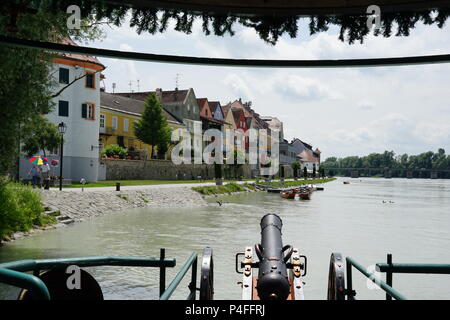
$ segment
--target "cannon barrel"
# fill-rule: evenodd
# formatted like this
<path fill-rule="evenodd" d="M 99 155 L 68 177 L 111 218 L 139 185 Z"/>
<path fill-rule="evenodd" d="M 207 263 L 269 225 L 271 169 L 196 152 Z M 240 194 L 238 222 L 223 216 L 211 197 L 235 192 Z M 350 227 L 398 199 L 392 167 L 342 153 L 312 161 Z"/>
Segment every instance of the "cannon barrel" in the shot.
<path fill-rule="evenodd" d="M 286 262 L 289 258 L 292 252 L 292 246 L 287 246 L 283 247 L 282 240 L 282 220 L 277 214 L 266 214 L 261 220 L 261 244 L 254 246 L 259 259 L 259 271 L 257 285 L 257 289 L 258 295 L 261 300 L 286 300 L 290 292 L 290 285 L 287 274 Z M 289 248 L 291 250 L 286 257 L 283 252 Z"/>

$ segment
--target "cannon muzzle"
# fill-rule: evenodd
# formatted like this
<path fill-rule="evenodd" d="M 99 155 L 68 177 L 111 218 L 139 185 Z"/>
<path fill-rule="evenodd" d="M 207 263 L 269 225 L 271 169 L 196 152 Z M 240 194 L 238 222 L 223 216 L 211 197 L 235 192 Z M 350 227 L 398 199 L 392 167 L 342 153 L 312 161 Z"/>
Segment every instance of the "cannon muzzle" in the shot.
<path fill-rule="evenodd" d="M 288 279 L 286 263 L 292 253 L 292 248 L 290 245 L 283 247 L 282 240 L 282 222 L 280 217 L 275 214 L 266 214 L 261 220 L 261 244 L 258 244 L 254 247 L 259 259 L 259 271 L 257 285 L 257 289 L 258 295 L 261 300 L 286 300 L 290 292 L 290 284 Z M 291 249 L 285 257 L 284 253 L 287 249 Z"/>

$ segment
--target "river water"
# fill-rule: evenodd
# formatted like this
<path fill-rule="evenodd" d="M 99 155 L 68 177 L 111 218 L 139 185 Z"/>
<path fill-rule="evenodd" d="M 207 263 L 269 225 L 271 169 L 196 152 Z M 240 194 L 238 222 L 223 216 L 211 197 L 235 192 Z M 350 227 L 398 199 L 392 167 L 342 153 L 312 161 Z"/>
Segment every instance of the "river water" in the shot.
<path fill-rule="evenodd" d="M 284 200 L 277 195 L 262 192 L 223 197 L 223 205 L 219 206 L 212 198 L 208 207 L 158 209 L 152 208 L 136 209 L 100 217 L 64 228 L 51 230 L 7 244 L 0 249 L 0 261 L 36 258 L 67 257 L 108 255 L 123 256 L 159 256 L 159 248 L 166 248 L 166 256 L 177 258 L 177 267 L 168 270 L 168 283 L 192 252 L 200 253 L 207 245 L 214 249 L 215 299 L 240 299 L 240 286 L 236 283 L 242 279 L 235 271 L 235 254 L 260 241 L 259 223 L 262 216 L 270 212 L 279 214 L 283 220 L 283 243 L 297 247 L 308 259 L 305 293 L 306 299 L 326 299 L 329 259 L 331 252 L 341 252 L 343 256 L 351 256 L 367 268 L 377 262 L 385 262 L 387 253 L 392 253 L 394 262 L 413 263 L 450 263 L 450 180 L 364 179 L 348 179 L 351 183 L 344 186 L 342 178 L 324 185 L 325 191 L 316 191 L 310 201 Z M 158 269 L 113 267 L 89 269 L 101 285 L 106 299 L 156 299 L 158 294 Z M 398 275 L 394 276 L 394 287 L 410 299 L 450 299 L 450 275 Z M 353 282 L 359 299 L 384 299 L 383 291 L 368 288 L 366 281 L 354 268 Z M 6 286 L 0 286 L 1 299 L 15 298 L 18 291 Z M 182 282 L 172 298 L 183 299 L 188 295 L 187 280 Z"/>

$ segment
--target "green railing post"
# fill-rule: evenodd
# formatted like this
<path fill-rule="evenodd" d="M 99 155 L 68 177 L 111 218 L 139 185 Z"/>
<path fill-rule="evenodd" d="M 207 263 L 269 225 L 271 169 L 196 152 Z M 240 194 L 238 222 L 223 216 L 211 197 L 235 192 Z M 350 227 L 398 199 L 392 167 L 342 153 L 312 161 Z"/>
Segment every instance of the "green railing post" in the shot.
<path fill-rule="evenodd" d="M 346 263 L 346 273 L 347 287 L 346 291 L 347 296 L 347 300 L 354 300 L 354 294 L 352 286 L 352 264 L 351 262 L 347 260 Z"/>
<path fill-rule="evenodd" d="M 160 282 L 159 287 L 160 285 L 159 296 L 160 296 L 164 293 L 165 289 L 166 275 L 166 268 L 164 264 L 162 262 L 164 261 L 165 257 L 165 250 L 166 249 L 162 248 L 160 250 L 160 259 L 161 263 L 160 270 Z"/>
<path fill-rule="evenodd" d="M 386 283 L 390 286 L 392 287 L 393 281 L 393 274 L 391 270 L 392 269 L 390 269 L 386 271 Z M 392 266 L 392 254 L 387 254 L 387 264 L 391 266 Z M 387 292 L 386 294 L 386 300 L 392 300 L 392 296 L 390 296 Z"/>
<path fill-rule="evenodd" d="M 197 274 L 197 259 L 195 259 L 192 265 L 192 269 L 191 282 L 189 286 L 190 290 L 190 294 L 188 295 L 187 300 L 196 300 L 196 292 Z"/>

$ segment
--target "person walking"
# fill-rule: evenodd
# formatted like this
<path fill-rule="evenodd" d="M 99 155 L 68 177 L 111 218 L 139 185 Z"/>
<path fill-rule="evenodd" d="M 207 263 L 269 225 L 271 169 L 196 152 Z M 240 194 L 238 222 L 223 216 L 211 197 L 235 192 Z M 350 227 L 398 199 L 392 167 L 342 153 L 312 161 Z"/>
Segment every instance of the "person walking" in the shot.
<path fill-rule="evenodd" d="M 28 171 L 28 176 L 30 176 L 31 174 L 32 180 L 32 185 L 34 189 L 38 183 L 39 177 L 39 170 L 36 165 L 33 165 L 29 172 Z"/>
<path fill-rule="evenodd" d="M 50 176 L 50 167 L 47 160 L 46 162 L 44 159 L 44 164 L 42 165 L 41 170 L 44 187 L 45 190 L 48 190 L 49 188 L 50 180 L 49 182 Z"/>

